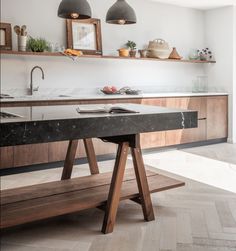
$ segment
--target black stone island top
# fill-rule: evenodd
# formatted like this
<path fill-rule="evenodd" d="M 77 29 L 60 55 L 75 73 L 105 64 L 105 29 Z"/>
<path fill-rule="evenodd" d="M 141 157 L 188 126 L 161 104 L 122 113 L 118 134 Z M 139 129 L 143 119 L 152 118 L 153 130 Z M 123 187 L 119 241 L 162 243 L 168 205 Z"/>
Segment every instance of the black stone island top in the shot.
<path fill-rule="evenodd" d="M 42 143 L 77 139 L 107 137 L 137 134 L 147 132 L 162 131 L 197 127 L 197 112 L 185 110 L 165 108 L 161 107 L 133 104 L 119 104 L 119 107 L 122 107 L 137 111 L 137 113 L 107 114 L 109 113 L 83 114 L 78 113 L 76 109 L 78 106 L 73 105 L 63 106 L 52 106 L 1 108 L 1 112 L 12 113 L 22 116 L 13 118 L 3 116 L 0 120 L 0 147 L 7 146 Z"/>

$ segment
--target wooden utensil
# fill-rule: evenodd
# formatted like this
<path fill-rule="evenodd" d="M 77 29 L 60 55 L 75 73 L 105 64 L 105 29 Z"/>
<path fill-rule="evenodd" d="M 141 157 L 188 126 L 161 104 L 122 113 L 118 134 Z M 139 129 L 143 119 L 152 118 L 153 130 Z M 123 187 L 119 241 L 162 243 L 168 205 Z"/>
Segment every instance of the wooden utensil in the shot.
<path fill-rule="evenodd" d="M 17 35 L 20 35 L 21 34 L 21 30 L 20 26 L 16 25 L 15 27 L 14 25 L 14 30 Z"/>
<path fill-rule="evenodd" d="M 26 36 L 26 35 L 25 32 L 26 34 L 26 29 L 27 29 L 26 25 L 23 25 L 21 28 L 21 34 L 22 36 Z"/>

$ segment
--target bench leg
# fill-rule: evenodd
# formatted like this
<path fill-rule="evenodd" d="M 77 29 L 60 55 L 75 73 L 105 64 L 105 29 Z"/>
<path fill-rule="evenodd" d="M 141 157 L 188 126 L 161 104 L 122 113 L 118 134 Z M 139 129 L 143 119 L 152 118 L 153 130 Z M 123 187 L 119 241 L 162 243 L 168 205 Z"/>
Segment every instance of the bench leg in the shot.
<path fill-rule="evenodd" d="M 94 148 L 93 144 L 92 139 L 85 139 L 83 140 L 85 148 L 88 161 L 91 174 L 93 175 L 94 174 L 99 174 L 99 170 L 96 157 Z"/>
<path fill-rule="evenodd" d="M 66 158 L 64 164 L 64 166 L 62 174 L 61 180 L 66 180 L 71 178 L 72 171 L 74 163 L 76 153 L 78 145 L 78 140 L 71 140 L 69 143 L 67 151 Z"/>
<path fill-rule="evenodd" d="M 105 234 L 113 232 L 117 211 L 120 200 L 121 188 L 123 180 L 124 174 L 127 158 L 129 146 L 129 143 L 125 142 L 120 144 L 119 144 L 113 173 L 109 192 L 104 219 L 102 228 L 102 232 Z"/>
<path fill-rule="evenodd" d="M 142 156 L 141 149 L 139 148 L 131 148 L 131 150 L 133 161 L 136 177 L 138 188 L 139 190 L 140 200 L 142 207 L 144 218 L 147 221 L 151 221 L 155 219 L 150 193 L 147 178 L 144 164 Z"/>

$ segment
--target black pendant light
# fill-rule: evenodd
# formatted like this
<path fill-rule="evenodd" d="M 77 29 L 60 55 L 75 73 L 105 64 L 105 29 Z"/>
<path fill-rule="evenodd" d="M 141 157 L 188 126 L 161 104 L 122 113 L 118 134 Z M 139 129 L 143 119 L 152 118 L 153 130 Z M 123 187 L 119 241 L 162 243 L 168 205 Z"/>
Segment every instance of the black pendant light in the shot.
<path fill-rule="evenodd" d="M 90 6 L 87 0 L 62 0 L 59 6 L 58 11 L 58 16 L 62 18 L 69 19 L 87 19 L 91 18 L 92 15 Z"/>
<path fill-rule="evenodd" d="M 114 24 L 124 25 L 125 24 L 133 24 L 137 22 L 136 15 L 134 9 L 124 0 L 117 0 L 117 2 L 112 6 L 110 8 L 107 13 L 106 20 L 107 23 Z"/>

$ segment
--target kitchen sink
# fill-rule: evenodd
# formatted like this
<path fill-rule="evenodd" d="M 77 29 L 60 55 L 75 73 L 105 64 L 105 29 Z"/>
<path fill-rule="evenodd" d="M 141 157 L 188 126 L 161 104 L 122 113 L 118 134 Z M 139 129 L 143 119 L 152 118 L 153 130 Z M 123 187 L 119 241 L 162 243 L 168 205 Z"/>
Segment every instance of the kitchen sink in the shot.
<path fill-rule="evenodd" d="M 7 94 L 0 94 L 0 99 L 13 99 L 14 97 Z"/>
<path fill-rule="evenodd" d="M 22 116 L 12 113 L 1 111 L 0 114 L 0 118 L 3 119 L 7 119 L 18 118 L 22 118 Z"/>

